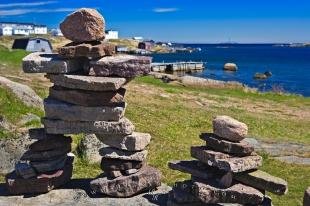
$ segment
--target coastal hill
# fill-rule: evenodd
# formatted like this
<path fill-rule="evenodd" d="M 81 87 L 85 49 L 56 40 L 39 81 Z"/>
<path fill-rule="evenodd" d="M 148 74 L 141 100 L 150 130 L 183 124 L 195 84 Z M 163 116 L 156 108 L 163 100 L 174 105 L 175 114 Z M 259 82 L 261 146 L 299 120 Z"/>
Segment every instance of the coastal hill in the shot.
<path fill-rule="evenodd" d="M 137 127 L 138 131 L 151 133 L 153 141 L 149 149 L 149 163 L 163 172 L 163 182 L 171 185 L 177 180 L 188 177 L 186 175 L 170 170 L 167 165 L 168 161 L 175 159 L 190 159 L 189 149 L 190 145 L 201 145 L 202 141 L 196 136 L 202 132 L 208 132 L 212 130 L 211 121 L 215 115 L 228 115 L 248 124 L 250 135 L 256 143 L 257 147 L 265 150 L 261 153 L 264 158 L 263 170 L 288 181 L 289 193 L 282 197 L 271 195 L 275 205 L 285 205 L 292 206 L 301 205 L 304 191 L 310 184 L 310 168 L 309 164 L 310 152 L 310 132 L 309 128 L 310 120 L 310 99 L 300 96 L 271 93 L 261 93 L 243 88 L 196 86 L 187 86 L 179 82 L 165 83 L 151 76 L 138 78 L 127 85 L 128 91 L 127 101 L 128 105 L 127 115 Z M 24 143 L 13 138 L 22 138 L 27 128 L 40 126 L 40 118 L 44 114 L 40 107 L 29 106 L 8 87 L 1 83 L 0 90 L 0 129 L 1 145 L 5 145 L 9 141 L 14 142 L 17 149 Z M 10 51 L 6 47 L 12 39 L 1 40 L 0 53 L 0 76 L 5 77 L 12 81 L 29 86 L 42 98 L 47 97 L 49 82 L 40 74 L 25 74 L 21 69 L 21 60 L 27 53 L 21 50 Z M 77 134 L 74 138 L 73 150 L 77 157 L 74 167 L 74 178 L 90 178 L 102 173 L 98 163 L 90 163 L 80 145 L 85 137 Z M 304 164 L 289 164 L 289 159 L 298 156 Z M 66 42 L 55 38 L 53 45 L 59 45 Z M 5 164 L 5 156 L 3 160 L 1 164 Z"/>

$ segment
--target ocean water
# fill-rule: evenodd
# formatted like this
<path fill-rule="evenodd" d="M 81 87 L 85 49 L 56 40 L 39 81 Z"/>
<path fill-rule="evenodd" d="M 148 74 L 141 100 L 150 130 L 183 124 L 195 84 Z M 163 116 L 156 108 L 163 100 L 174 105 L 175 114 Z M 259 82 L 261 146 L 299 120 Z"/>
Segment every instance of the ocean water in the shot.
<path fill-rule="evenodd" d="M 300 94 L 309 97 L 310 95 L 310 47 L 279 47 L 269 44 L 263 44 L 259 45 L 255 44 L 226 44 L 228 45 L 222 44 L 217 45 L 211 44 L 194 44 L 185 46 L 200 48 L 203 49 L 199 52 L 187 53 L 153 54 L 153 62 L 200 61 L 205 62 L 205 69 L 201 72 L 193 73 L 190 75 L 201 77 L 227 81 L 237 81 L 245 84 L 251 87 L 257 88 L 261 91 L 280 90 L 291 93 Z M 228 62 L 232 62 L 238 65 L 238 72 L 228 72 L 223 70 L 223 65 Z M 272 72 L 272 76 L 265 80 L 255 80 L 253 77 L 256 72 L 264 73 L 266 71 Z"/>

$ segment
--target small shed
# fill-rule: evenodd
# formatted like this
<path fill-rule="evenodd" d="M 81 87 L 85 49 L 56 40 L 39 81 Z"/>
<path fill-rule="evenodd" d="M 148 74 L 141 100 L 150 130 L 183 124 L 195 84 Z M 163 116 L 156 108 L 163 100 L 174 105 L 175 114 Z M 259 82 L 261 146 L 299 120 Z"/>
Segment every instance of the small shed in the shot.
<path fill-rule="evenodd" d="M 153 43 L 151 42 L 141 42 L 138 44 L 138 48 L 141 49 L 150 51 L 153 47 Z"/>
<path fill-rule="evenodd" d="M 22 49 L 31 52 L 42 52 L 51 53 L 53 49 L 51 44 L 49 40 L 42 38 L 21 38 L 19 39 L 15 39 L 14 43 L 13 44 L 12 49 Z"/>

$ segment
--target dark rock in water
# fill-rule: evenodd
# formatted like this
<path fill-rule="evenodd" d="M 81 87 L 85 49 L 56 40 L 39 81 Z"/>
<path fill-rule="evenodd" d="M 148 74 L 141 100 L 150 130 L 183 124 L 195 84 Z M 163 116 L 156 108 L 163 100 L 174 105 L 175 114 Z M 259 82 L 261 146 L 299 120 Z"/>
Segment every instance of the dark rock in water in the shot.
<path fill-rule="evenodd" d="M 218 183 L 220 185 L 224 187 L 228 187 L 231 186 L 232 182 L 232 173 L 228 172 L 221 171 L 213 167 L 211 167 L 196 160 L 190 160 L 186 161 L 173 161 L 168 163 L 169 168 L 183 172 L 188 173 L 194 176 L 198 177 L 202 179 L 211 179 Z"/>
<path fill-rule="evenodd" d="M 272 76 L 272 72 L 271 71 L 267 71 L 263 73 L 268 77 L 271 77 Z"/>
<path fill-rule="evenodd" d="M 22 177 L 23 179 L 27 179 L 32 178 L 36 176 L 37 176 L 37 174 L 34 169 L 29 163 L 30 162 L 25 162 L 19 161 L 15 166 L 15 170 L 16 174 L 18 177 Z"/>
<path fill-rule="evenodd" d="M 62 170 L 55 171 L 53 174 L 45 175 L 44 174 L 39 176 L 35 178 L 28 179 L 24 179 L 17 176 L 15 172 L 11 173 L 6 176 L 6 183 L 9 193 L 14 195 L 27 194 L 37 194 L 46 193 L 58 187 L 67 183 L 71 179 L 72 173 L 73 168 L 72 163 L 73 160 L 70 160 Z"/>
<path fill-rule="evenodd" d="M 247 141 L 243 140 L 239 142 L 231 142 L 212 133 L 202 133 L 200 136 L 200 138 L 206 142 L 207 147 L 217 151 L 232 154 L 238 156 L 245 156 L 249 155 L 254 151 L 254 147 L 250 144 Z"/>
<path fill-rule="evenodd" d="M 240 173 L 234 174 L 234 179 L 244 184 L 254 187 L 258 189 L 264 190 L 278 195 L 282 195 L 286 194 L 288 190 L 288 186 L 286 181 L 280 178 L 276 177 L 273 176 L 265 172 L 258 170 L 257 171 Z"/>
<path fill-rule="evenodd" d="M 102 158 L 101 164 L 101 168 L 102 170 L 107 171 L 119 170 L 121 171 L 133 169 L 138 169 L 142 168 L 142 166 L 146 165 L 146 162 L 138 161 L 132 161 L 122 160 L 116 159 Z"/>
<path fill-rule="evenodd" d="M 161 186 L 161 173 L 157 169 L 147 166 L 140 170 L 136 173 L 129 176 L 122 176 L 111 180 L 106 177 L 99 178 L 91 181 L 90 185 L 92 190 L 97 193 L 106 195 L 114 197 L 130 197 L 145 191 L 150 191 L 155 188 Z"/>
<path fill-rule="evenodd" d="M 266 74 L 262 73 L 255 73 L 254 77 L 252 78 L 260 80 L 259 79 L 261 80 L 269 78 L 268 77 Z"/>
<path fill-rule="evenodd" d="M 303 202 L 303 206 L 309 206 L 310 204 L 310 186 L 305 192 Z"/>

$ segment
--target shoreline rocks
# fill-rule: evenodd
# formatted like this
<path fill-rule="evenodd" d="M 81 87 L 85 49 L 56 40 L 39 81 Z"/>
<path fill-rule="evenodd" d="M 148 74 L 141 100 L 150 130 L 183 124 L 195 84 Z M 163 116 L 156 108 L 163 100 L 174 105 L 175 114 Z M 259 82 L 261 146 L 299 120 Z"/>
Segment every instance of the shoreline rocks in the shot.
<path fill-rule="evenodd" d="M 234 63 L 226 63 L 223 68 L 224 70 L 229 71 L 237 71 L 238 70 L 238 66 Z"/>

